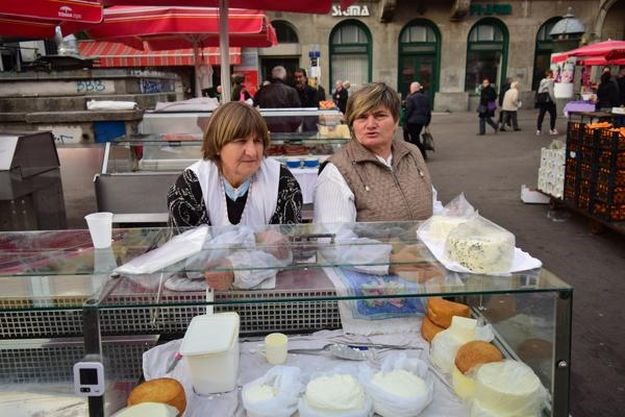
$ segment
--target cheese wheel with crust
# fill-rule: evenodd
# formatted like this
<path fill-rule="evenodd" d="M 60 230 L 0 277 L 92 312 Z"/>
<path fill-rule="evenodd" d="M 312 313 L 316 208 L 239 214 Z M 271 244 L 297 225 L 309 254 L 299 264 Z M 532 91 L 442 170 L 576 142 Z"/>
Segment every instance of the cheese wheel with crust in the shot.
<path fill-rule="evenodd" d="M 453 316 L 470 317 L 470 308 L 466 305 L 446 300 L 440 297 L 429 297 L 427 304 L 427 316 L 432 322 L 438 326 L 447 329 L 451 324 L 452 318 Z"/>
<path fill-rule="evenodd" d="M 421 335 L 426 341 L 431 342 L 435 335 L 444 330 L 446 330 L 442 327 L 438 326 L 431 321 L 426 315 L 422 320 L 421 331 Z"/>
<path fill-rule="evenodd" d="M 156 378 L 142 383 L 135 387 L 130 393 L 128 400 L 128 406 L 146 402 L 162 403 L 170 405 L 177 409 L 182 416 L 186 408 L 186 398 L 184 388 L 176 379 L 170 378 Z"/>

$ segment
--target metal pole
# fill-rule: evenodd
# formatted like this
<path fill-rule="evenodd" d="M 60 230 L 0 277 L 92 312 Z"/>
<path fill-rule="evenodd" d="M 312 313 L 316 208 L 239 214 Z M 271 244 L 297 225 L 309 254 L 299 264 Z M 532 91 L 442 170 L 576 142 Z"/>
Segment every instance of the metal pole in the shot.
<path fill-rule="evenodd" d="M 230 101 L 230 68 L 229 49 L 228 16 L 229 0 L 219 0 L 220 26 L 220 42 L 221 72 L 222 103 L 226 103 Z"/>
<path fill-rule="evenodd" d="M 98 302 L 96 298 L 87 300 L 83 308 L 83 331 L 85 355 L 89 355 L 93 354 L 102 358 L 102 350 L 100 332 L 99 311 L 97 306 Z M 89 417 L 104 417 L 104 395 L 96 397 L 88 397 L 89 413 Z"/>
<path fill-rule="evenodd" d="M 555 359 L 552 382 L 553 386 L 553 411 L 552 415 L 555 417 L 569 417 L 571 357 L 572 306 L 573 289 L 569 291 L 561 291 L 556 294 L 555 309 L 555 329 L 556 333 L 555 338 Z"/>

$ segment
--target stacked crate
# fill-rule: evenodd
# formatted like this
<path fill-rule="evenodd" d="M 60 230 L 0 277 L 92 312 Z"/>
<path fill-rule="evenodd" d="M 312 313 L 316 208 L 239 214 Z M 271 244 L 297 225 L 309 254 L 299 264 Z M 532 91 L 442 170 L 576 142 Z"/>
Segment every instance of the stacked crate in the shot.
<path fill-rule="evenodd" d="M 568 202 L 582 210 L 608 221 L 625 221 L 625 138 L 621 133 L 606 128 L 592 129 L 582 122 L 569 122 L 567 130 L 567 147 L 565 165 L 564 200 Z"/>

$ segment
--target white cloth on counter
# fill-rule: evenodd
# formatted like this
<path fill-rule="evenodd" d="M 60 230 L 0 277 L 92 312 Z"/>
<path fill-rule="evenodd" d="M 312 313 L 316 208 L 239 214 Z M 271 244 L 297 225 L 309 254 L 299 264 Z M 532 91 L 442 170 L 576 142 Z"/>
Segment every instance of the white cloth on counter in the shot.
<path fill-rule="evenodd" d="M 92 111 L 107 110 L 132 110 L 138 107 L 137 103 L 133 101 L 122 101 L 102 100 L 98 101 L 94 100 L 89 100 L 87 103 L 87 109 Z"/>
<path fill-rule="evenodd" d="M 236 389 L 227 393 L 201 396 L 194 393 L 187 363 L 183 358 L 171 373 L 165 372 L 181 345 L 181 340 L 176 340 L 157 346 L 143 353 L 143 372 L 146 380 L 162 377 L 176 378 L 185 388 L 187 399 L 187 410 L 184 417 L 246 417 L 241 401 L 240 390 L 243 385 L 262 376 L 272 367 L 262 355 L 263 341 L 241 341 L 239 372 Z M 369 336 L 370 337 L 346 335 L 340 330 L 318 332 L 305 336 L 289 336 L 289 349 L 310 348 L 321 348 L 331 343 L 344 343 L 354 345 L 391 345 L 403 349 L 409 354 L 428 362 L 428 345 L 418 333 Z M 443 382 L 437 373 L 430 369 L 434 376 L 434 399 L 420 416 L 425 417 L 469 417 L 469 410 L 455 394 L 447 382 Z M 301 368 L 305 384 L 313 373 L 332 370 L 336 368 L 351 369 L 356 374 L 363 362 L 349 361 L 331 356 L 327 351 L 313 354 L 288 354 L 286 365 Z M 370 366 L 379 368 L 383 360 L 389 355 L 398 352 L 392 348 L 372 350 L 371 359 L 366 363 Z"/>
<path fill-rule="evenodd" d="M 0 416 L 23 417 L 37 417 L 41 416 L 52 417 L 82 417 L 88 415 L 88 403 L 86 397 L 80 397 L 75 394 L 71 385 L 58 383 L 52 384 L 41 383 L 37 384 L 21 384 L 17 383 L 8 385 L 0 385 Z"/>
<path fill-rule="evenodd" d="M 173 102 L 156 102 L 155 111 L 160 112 L 168 112 L 191 111 L 213 111 L 219 106 L 219 102 L 216 98 L 204 97 L 199 97 L 186 100 Z"/>

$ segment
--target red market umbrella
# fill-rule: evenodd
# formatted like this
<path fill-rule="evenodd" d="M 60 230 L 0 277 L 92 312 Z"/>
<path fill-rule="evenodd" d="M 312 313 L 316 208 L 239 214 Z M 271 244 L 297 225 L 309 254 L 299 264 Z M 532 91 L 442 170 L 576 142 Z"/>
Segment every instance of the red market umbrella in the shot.
<path fill-rule="evenodd" d="M 159 5 L 200 6 L 215 6 L 219 7 L 221 17 L 220 32 L 220 44 L 221 58 L 224 63 L 228 61 L 227 53 L 229 46 L 228 42 L 226 21 L 229 7 L 251 8 L 263 10 L 308 13 L 325 14 L 329 12 L 333 6 L 334 0 L 103 0 L 104 5 Z M 229 101 L 230 95 L 230 68 L 226 65 L 221 65 L 221 73 L 222 95 L 224 102 Z M 354 4 L 357 0 L 340 0 L 339 4 L 342 10 L 347 9 L 350 5 Z"/>
<path fill-rule="evenodd" d="M 96 0 L 87 1 L 81 0 L 32 0 L 26 1 L 13 0 L 0 2 L 0 36 L 24 39 L 45 39 L 54 37 L 56 25 L 60 26 L 65 33 L 69 33 L 65 26 L 70 23 L 75 30 L 80 30 L 87 25 L 101 22 L 103 13 L 101 3 Z"/>
<path fill-rule="evenodd" d="M 554 55 L 552 59 L 553 62 L 561 62 L 566 60 L 571 57 L 579 58 L 579 60 L 583 60 L 587 58 L 604 58 L 607 64 L 611 64 L 610 60 L 615 60 L 625 58 L 625 41 L 615 40 L 609 40 L 588 45 Z"/>
<path fill-rule="evenodd" d="M 214 8 L 184 7 L 161 7 L 119 6 L 105 9 L 102 23 L 90 27 L 84 32 L 92 39 L 124 43 L 137 49 L 158 50 L 165 50 L 191 48 L 195 51 L 196 71 L 200 65 L 199 52 L 203 47 L 220 45 L 220 17 L 219 10 Z M 261 11 L 232 9 L 227 19 L 228 37 L 228 44 L 237 47 L 247 46 L 252 47 L 265 47 L 277 44 L 276 34 L 267 17 Z M 228 57 L 228 49 L 224 54 Z M 221 60 L 226 63 L 229 59 Z"/>
<path fill-rule="evenodd" d="M 277 11 L 306 13 L 325 14 L 331 10 L 333 3 L 338 3 L 343 10 L 356 2 L 356 0 L 341 0 L 337 2 L 336 0 L 236 0 L 230 0 L 229 7 L 255 9 L 267 11 Z M 220 7 L 220 0 L 103 0 L 104 6 L 117 5 L 127 5 L 178 6 L 201 7 Z"/>

